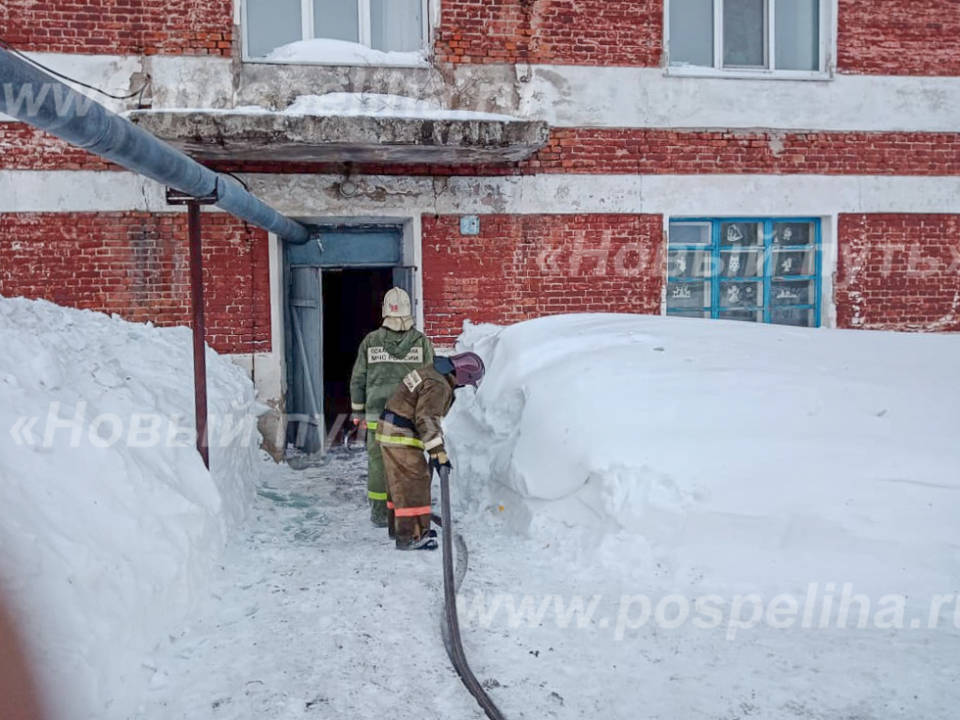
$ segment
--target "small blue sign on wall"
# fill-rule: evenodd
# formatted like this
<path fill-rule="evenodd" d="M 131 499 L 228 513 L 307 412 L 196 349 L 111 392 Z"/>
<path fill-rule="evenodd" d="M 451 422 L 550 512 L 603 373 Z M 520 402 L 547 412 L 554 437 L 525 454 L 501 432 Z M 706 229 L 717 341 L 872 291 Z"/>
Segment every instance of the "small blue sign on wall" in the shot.
<path fill-rule="evenodd" d="M 474 215 L 469 215 L 460 217 L 460 229 L 461 235 L 468 236 L 475 236 L 480 234 L 480 220 L 478 216 Z"/>

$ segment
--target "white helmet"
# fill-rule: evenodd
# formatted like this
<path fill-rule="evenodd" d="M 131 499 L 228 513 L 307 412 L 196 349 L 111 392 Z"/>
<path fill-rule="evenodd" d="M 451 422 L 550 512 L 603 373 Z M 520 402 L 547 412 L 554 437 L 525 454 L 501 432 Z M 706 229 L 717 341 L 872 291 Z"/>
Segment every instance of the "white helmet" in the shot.
<path fill-rule="evenodd" d="M 411 301 L 407 291 L 396 287 L 387 292 L 384 298 L 382 310 L 383 325 L 388 328 L 399 332 L 409 330 L 414 324 L 412 316 Z"/>

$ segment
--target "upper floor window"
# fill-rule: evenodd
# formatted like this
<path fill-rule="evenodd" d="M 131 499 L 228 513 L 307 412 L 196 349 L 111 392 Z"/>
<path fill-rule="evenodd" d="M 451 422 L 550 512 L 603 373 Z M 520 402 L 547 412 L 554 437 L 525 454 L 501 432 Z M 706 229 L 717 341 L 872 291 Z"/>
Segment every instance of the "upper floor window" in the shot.
<path fill-rule="evenodd" d="M 356 43 L 376 50 L 387 51 L 416 51 L 424 48 L 426 36 L 426 0 L 245 0 L 244 13 L 245 56 L 251 58 L 267 58 L 276 48 L 303 40 L 326 39 Z"/>
<path fill-rule="evenodd" d="M 773 71 L 815 73 L 824 71 L 824 19 L 821 5 L 825 0 L 668 0 L 668 56 L 671 67 L 689 66 L 726 71 Z"/>

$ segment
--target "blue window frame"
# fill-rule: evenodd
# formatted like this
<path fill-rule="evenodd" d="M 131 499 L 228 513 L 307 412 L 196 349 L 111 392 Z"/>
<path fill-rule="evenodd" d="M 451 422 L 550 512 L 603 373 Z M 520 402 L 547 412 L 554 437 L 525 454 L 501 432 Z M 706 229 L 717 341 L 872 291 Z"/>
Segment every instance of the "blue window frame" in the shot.
<path fill-rule="evenodd" d="M 674 219 L 670 221 L 668 253 L 667 314 L 677 316 L 738 320 L 819 328 L 821 321 L 821 223 L 818 218 L 784 218 L 692 218 Z"/>

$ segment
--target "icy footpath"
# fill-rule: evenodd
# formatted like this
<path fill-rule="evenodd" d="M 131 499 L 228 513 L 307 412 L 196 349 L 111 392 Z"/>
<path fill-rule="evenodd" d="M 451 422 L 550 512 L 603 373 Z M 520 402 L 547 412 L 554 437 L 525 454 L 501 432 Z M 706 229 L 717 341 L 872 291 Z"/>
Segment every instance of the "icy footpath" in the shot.
<path fill-rule="evenodd" d="M 439 553 L 397 553 L 383 531 L 370 525 L 366 493 L 364 452 L 340 452 L 302 471 L 278 465 L 267 470 L 247 530 L 232 541 L 196 617 L 172 635 L 156 658 L 156 676 L 134 720 L 346 718 L 377 720 L 387 717 L 404 718 L 479 720 L 484 717 L 447 662 L 440 639 L 441 577 Z"/>
<path fill-rule="evenodd" d="M 242 519 L 252 499 L 260 465 L 255 430 L 257 408 L 251 383 L 234 363 L 208 351 L 210 414 L 220 422 L 211 429 L 213 474 L 207 473 L 189 437 L 176 436 L 176 427 L 193 427 L 191 331 L 134 324 L 93 312 L 67 309 L 45 302 L 0 297 L 0 588 L 18 616 L 57 718 L 123 718 L 136 708 L 153 675 L 151 656 L 168 632 L 192 611 L 221 555 L 229 529 Z"/>

